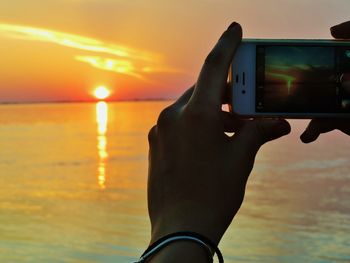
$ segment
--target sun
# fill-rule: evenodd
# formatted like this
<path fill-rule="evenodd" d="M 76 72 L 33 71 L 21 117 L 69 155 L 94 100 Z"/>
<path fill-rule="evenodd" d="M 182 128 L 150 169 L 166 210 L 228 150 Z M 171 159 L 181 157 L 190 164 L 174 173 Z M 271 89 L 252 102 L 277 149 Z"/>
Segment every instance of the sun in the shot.
<path fill-rule="evenodd" d="M 110 96 L 110 92 L 109 89 L 104 86 L 98 86 L 94 91 L 94 96 L 98 99 L 103 100 L 101 99 L 105 99 Z"/>

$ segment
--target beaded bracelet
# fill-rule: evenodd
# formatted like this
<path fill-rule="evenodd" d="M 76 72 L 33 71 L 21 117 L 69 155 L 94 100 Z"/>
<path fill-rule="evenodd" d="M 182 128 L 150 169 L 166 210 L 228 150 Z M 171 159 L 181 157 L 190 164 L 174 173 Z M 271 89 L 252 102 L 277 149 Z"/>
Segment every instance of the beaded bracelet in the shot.
<path fill-rule="evenodd" d="M 139 260 L 133 263 L 141 263 L 146 262 L 146 260 L 152 256 L 160 250 L 168 245 L 173 242 L 178 241 L 191 241 L 201 245 L 205 249 L 208 256 L 209 262 L 213 262 L 213 256 L 216 252 L 217 258 L 218 256 L 219 263 L 224 263 L 223 257 L 220 251 L 216 245 L 211 241 L 207 238 L 197 233 L 193 232 L 177 232 L 165 236 L 159 239 L 147 248 L 145 252 L 141 256 Z"/>

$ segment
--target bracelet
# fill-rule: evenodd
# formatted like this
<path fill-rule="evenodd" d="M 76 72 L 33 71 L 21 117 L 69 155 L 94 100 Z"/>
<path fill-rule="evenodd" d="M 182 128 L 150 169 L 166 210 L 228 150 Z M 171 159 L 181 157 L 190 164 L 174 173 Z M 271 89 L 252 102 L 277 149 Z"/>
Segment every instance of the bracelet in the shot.
<path fill-rule="evenodd" d="M 206 251 L 208 255 L 209 262 L 213 262 L 213 256 L 216 252 L 217 258 L 218 256 L 219 263 L 223 263 L 224 261 L 223 257 L 220 251 L 216 245 L 211 241 L 207 238 L 197 233 L 193 232 L 177 232 L 165 236 L 159 239 L 147 248 L 138 261 L 133 263 L 141 263 L 145 262 L 148 258 L 152 256 L 157 252 L 171 243 L 175 241 L 185 240 L 194 242 L 203 246 Z"/>

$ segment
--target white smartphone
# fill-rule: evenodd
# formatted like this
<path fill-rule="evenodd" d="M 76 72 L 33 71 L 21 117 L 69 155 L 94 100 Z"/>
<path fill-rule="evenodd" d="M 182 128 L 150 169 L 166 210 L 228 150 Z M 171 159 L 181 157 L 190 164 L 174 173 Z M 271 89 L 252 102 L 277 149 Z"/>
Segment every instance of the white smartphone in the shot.
<path fill-rule="evenodd" d="M 284 40 L 244 39 L 237 51 L 230 70 L 231 96 L 231 111 L 239 115 L 250 117 L 314 118 L 350 118 L 350 42 L 331 40 Z"/>

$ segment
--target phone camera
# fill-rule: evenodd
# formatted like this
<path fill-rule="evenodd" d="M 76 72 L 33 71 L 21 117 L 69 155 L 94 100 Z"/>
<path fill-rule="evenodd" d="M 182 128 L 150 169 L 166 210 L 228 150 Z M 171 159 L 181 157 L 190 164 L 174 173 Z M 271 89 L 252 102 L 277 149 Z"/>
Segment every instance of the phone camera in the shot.
<path fill-rule="evenodd" d="M 242 94 L 245 94 L 247 92 L 244 90 L 242 90 Z"/>

